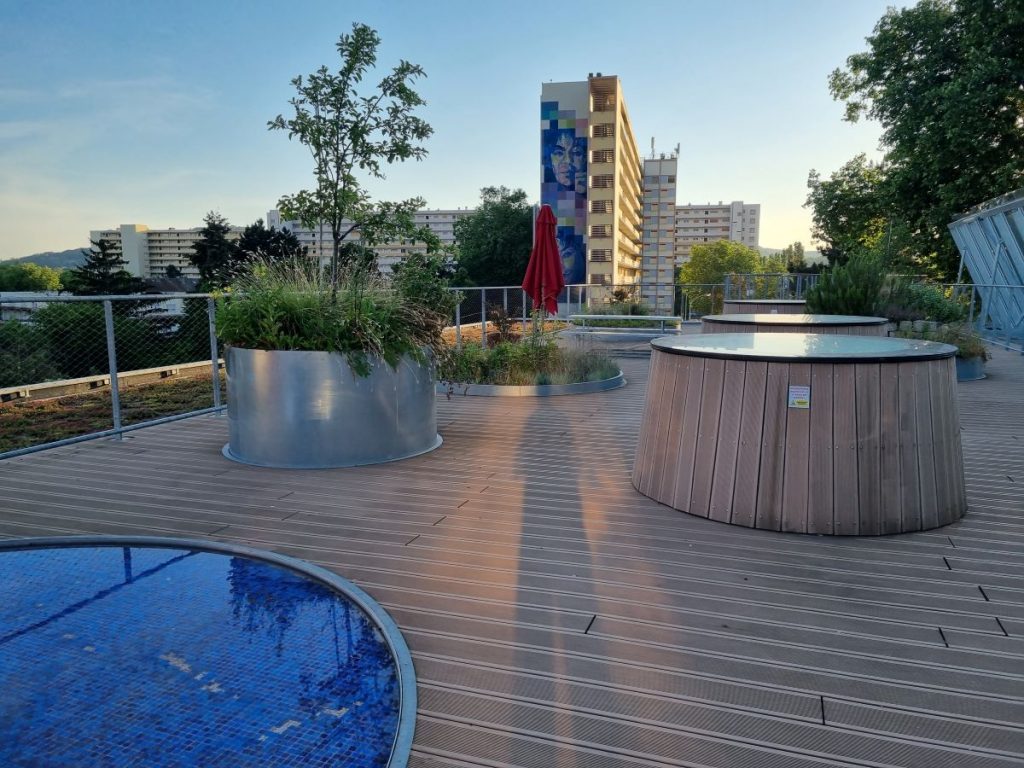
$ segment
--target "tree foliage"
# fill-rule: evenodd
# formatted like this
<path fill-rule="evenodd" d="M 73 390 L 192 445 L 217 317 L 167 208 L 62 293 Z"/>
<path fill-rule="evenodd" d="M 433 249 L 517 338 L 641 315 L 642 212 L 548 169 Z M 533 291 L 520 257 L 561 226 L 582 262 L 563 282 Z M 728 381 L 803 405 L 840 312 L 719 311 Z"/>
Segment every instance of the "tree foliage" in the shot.
<path fill-rule="evenodd" d="M 204 218 L 204 226 L 189 258 L 200 274 L 199 289 L 205 291 L 226 287 L 239 273 L 239 264 L 237 243 L 230 241 L 227 236 L 231 232 L 231 227 L 225 218 L 215 211 L 210 211 Z"/>
<path fill-rule="evenodd" d="M 270 262 L 299 258 L 305 255 L 306 250 L 292 231 L 283 229 L 279 230 L 273 227 L 267 228 L 261 218 L 244 229 L 236 245 L 238 260 L 247 264 L 255 261 Z"/>
<path fill-rule="evenodd" d="M 846 163 L 823 181 L 817 171 L 812 169 L 808 179 L 809 196 L 806 203 L 812 210 L 812 236 L 819 242 L 822 254 L 832 263 L 843 263 L 852 253 L 876 245 L 886 231 L 888 212 L 882 189 L 884 173 L 880 165 L 868 160 L 862 152 Z"/>
<path fill-rule="evenodd" d="M 481 190 L 481 203 L 473 214 L 457 220 L 454 227 L 455 251 L 459 269 L 457 281 L 472 285 L 519 285 L 523 280 L 532 247 L 533 235 L 533 208 L 528 202 L 526 192 L 521 189 L 513 190 L 502 187 L 486 187 Z"/>
<path fill-rule="evenodd" d="M 690 259 L 679 269 L 678 282 L 686 285 L 711 284 L 721 284 L 727 274 L 745 274 L 766 272 L 766 264 L 758 250 L 739 243 L 727 240 L 720 240 L 710 243 L 693 246 Z"/>
<path fill-rule="evenodd" d="M 364 245 L 413 233 L 408 228 L 413 212 L 424 205 L 421 199 L 413 199 L 398 203 L 373 203 L 357 177 L 357 172 L 383 179 L 385 165 L 410 159 L 422 160 L 427 151 L 419 144 L 432 134 L 432 128 L 414 112 L 426 103 L 412 87 L 425 74 L 421 67 L 403 60 L 386 74 L 368 94 L 358 89 L 367 73 L 376 66 L 380 36 L 365 24 L 355 23 L 350 34 L 341 35 L 336 47 L 342 61 L 336 73 L 324 65 L 308 77 L 298 76 L 291 81 L 298 94 L 289 101 L 295 114 L 289 118 L 279 115 L 268 123 L 269 130 L 285 130 L 309 149 L 314 162 L 315 188 L 282 197 L 277 204 L 285 218 L 298 220 L 311 229 L 323 222 L 330 226 L 333 243 L 331 265 L 332 283 L 337 287 L 342 243 L 357 230 Z"/>
<path fill-rule="evenodd" d="M 144 286 L 144 282 L 124 269 L 126 262 L 116 250 L 113 243 L 104 238 L 92 243 L 84 264 L 67 272 L 67 289 L 78 295 L 127 295 L 141 292 Z"/>
<path fill-rule="evenodd" d="M 61 290 L 61 271 L 53 268 L 42 266 L 32 263 L 18 263 L 14 264 L 0 264 L 0 292 L 12 291 L 25 292 L 34 292 L 57 291 Z"/>
<path fill-rule="evenodd" d="M 833 97 L 846 103 L 846 119 L 853 122 L 864 116 L 878 121 L 883 128 L 882 146 L 886 154 L 876 192 L 867 194 L 874 202 L 853 194 L 854 208 L 847 216 L 853 230 L 864 207 L 892 222 L 885 238 L 904 237 L 917 263 L 947 277 L 954 275 L 959 257 L 946 226 L 956 216 L 982 201 L 1018 188 L 1024 179 L 1024 5 L 1018 0 L 923 0 L 911 8 L 888 10 L 867 39 L 868 50 L 848 57 L 845 68 L 833 71 L 829 83 Z M 819 203 L 824 220 L 830 219 L 828 188 L 819 200 L 812 185 L 811 203 L 818 219 Z M 877 237 L 878 215 L 868 217 L 863 238 Z"/>

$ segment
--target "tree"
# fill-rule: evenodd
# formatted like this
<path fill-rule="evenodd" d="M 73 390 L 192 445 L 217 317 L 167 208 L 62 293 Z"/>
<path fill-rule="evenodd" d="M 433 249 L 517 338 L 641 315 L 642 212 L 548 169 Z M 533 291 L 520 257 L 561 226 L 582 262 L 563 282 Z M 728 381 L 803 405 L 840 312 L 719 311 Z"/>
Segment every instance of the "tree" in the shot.
<path fill-rule="evenodd" d="M 526 192 L 521 189 L 512 190 L 503 187 L 486 187 L 481 190 L 481 203 L 474 213 L 457 220 L 454 226 L 455 252 L 459 270 L 457 281 L 473 285 L 519 285 L 523 280 L 532 247 L 533 229 L 533 207 L 528 203 Z"/>
<path fill-rule="evenodd" d="M 812 235 L 820 244 L 822 254 L 832 263 L 844 263 L 854 252 L 874 246 L 885 233 L 887 220 L 887 206 L 881 189 L 884 173 L 879 165 L 867 160 L 862 152 L 846 163 L 826 180 L 822 180 L 816 170 L 811 170 L 808 180 L 809 193 L 805 206 L 812 208 Z"/>
<path fill-rule="evenodd" d="M 238 261 L 248 264 L 257 261 L 270 262 L 297 258 L 305 255 L 306 251 L 294 233 L 288 230 L 265 227 L 262 218 L 258 220 L 244 229 L 237 243 L 237 251 Z"/>
<path fill-rule="evenodd" d="M 727 240 L 721 240 L 710 243 L 693 246 L 690 259 L 679 269 L 678 282 L 684 284 L 721 284 L 727 274 L 746 274 L 764 272 L 764 265 L 760 252 L 743 244 Z"/>
<path fill-rule="evenodd" d="M 295 115 L 288 120 L 281 114 L 267 124 L 270 130 L 287 130 L 289 139 L 296 138 L 309 149 L 314 161 L 315 188 L 280 198 L 278 206 L 286 218 L 298 220 L 311 229 L 323 222 L 330 225 L 333 243 L 331 266 L 332 284 L 336 289 L 343 241 L 356 231 L 365 245 L 394 238 L 407 230 L 413 212 L 424 205 L 418 198 L 398 203 L 373 203 L 355 175 L 359 171 L 375 178 L 384 178 L 383 165 L 410 159 L 421 160 L 427 152 L 419 143 L 431 136 L 433 129 L 413 112 L 426 103 L 412 87 L 416 80 L 426 75 L 421 67 L 403 60 L 388 73 L 367 96 L 357 90 L 368 70 L 375 66 L 381 37 L 365 24 L 354 23 L 351 34 L 342 34 L 336 46 L 342 62 L 336 73 L 323 66 L 306 78 L 300 75 L 291 81 L 298 94 L 290 100 Z"/>
<path fill-rule="evenodd" d="M 780 254 L 780 259 L 785 263 L 787 271 L 797 271 L 804 266 L 804 261 L 805 251 L 802 242 L 797 241 L 785 247 Z"/>
<path fill-rule="evenodd" d="M 924 0 L 906 9 L 889 8 L 867 39 L 868 50 L 848 57 L 845 68 L 832 72 L 829 84 L 833 97 L 846 103 L 846 119 L 852 122 L 864 116 L 877 120 L 883 128 L 882 146 L 886 153 L 881 183 L 881 206 L 910 238 L 917 259 L 948 278 L 954 276 L 959 257 L 946 226 L 954 217 L 981 202 L 1020 187 L 1024 179 L 1024 69 L 1024 5 L 1018 0 Z"/>
<path fill-rule="evenodd" d="M 38 292 L 57 291 L 61 289 L 60 270 L 42 266 L 32 263 L 17 263 L 15 264 L 0 264 L 0 291 Z"/>
<path fill-rule="evenodd" d="M 193 247 L 193 252 L 189 257 L 192 264 L 199 270 L 200 276 L 199 289 L 206 290 L 222 288 L 230 284 L 239 270 L 237 245 L 226 237 L 232 231 L 227 220 L 215 211 L 210 211 L 204 218 L 205 225 Z"/>
<path fill-rule="evenodd" d="M 174 264 L 169 264 L 165 269 L 165 276 L 170 279 L 176 279 L 182 276 L 183 272 Z"/>
<path fill-rule="evenodd" d="M 104 238 L 91 243 L 92 248 L 86 255 L 86 260 L 83 265 L 69 271 L 69 290 L 78 295 L 127 295 L 141 292 L 144 286 L 144 282 L 123 268 L 126 262 L 119 253 L 114 250 L 114 244 Z"/>

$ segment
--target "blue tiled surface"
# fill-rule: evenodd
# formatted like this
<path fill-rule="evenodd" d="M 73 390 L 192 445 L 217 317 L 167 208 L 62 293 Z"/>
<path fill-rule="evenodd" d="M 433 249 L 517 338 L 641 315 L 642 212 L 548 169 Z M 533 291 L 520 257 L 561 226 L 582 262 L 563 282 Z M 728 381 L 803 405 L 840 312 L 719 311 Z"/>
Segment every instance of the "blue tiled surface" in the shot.
<path fill-rule="evenodd" d="M 213 553 L 151 548 L 95 547 L 0 552 L 0 766 L 43 768 L 47 766 L 386 766 L 398 721 L 399 689 L 395 664 L 381 633 L 355 605 L 333 591 L 288 570 L 254 560 Z"/>

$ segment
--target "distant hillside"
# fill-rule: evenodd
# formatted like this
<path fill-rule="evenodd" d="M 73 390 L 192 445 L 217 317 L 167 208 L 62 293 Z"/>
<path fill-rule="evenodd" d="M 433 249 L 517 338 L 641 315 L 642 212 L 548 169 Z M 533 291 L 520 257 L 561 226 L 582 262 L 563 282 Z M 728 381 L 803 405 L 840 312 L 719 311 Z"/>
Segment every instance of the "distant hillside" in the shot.
<path fill-rule="evenodd" d="M 32 263 L 42 266 L 60 269 L 77 267 L 84 263 L 87 249 L 79 248 L 56 252 L 45 252 L 19 258 L 4 260 L 4 263 Z"/>

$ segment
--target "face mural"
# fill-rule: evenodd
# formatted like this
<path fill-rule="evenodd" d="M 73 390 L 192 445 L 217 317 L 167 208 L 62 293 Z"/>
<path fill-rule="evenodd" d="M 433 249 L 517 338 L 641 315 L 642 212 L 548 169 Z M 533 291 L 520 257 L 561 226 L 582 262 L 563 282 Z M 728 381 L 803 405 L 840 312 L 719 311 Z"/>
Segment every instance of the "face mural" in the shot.
<path fill-rule="evenodd" d="M 587 119 L 577 119 L 575 110 L 560 109 L 559 102 L 546 102 L 541 104 L 541 152 L 542 178 L 541 203 L 550 205 L 557 219 L 557 235 L 566 284 L 578 284 L 586 281 L 586 240 L 588 123 Z"/>

